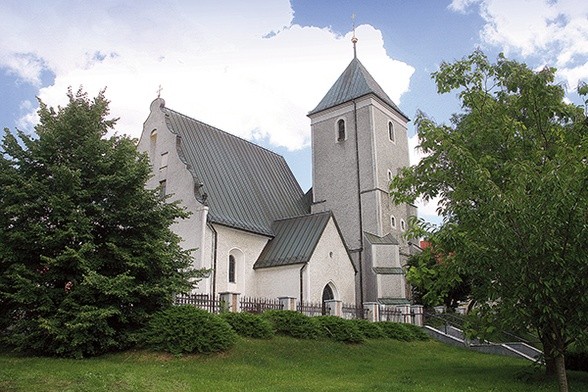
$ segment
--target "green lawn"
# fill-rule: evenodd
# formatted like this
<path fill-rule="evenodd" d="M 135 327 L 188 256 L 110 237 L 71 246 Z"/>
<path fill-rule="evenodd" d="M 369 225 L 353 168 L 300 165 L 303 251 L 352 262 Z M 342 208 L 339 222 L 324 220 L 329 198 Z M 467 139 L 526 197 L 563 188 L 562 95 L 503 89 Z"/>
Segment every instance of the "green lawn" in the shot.
<path fill-rule="evenodd" d="M 347 345 L 330 342 L 304 341 L 278 337 L 270 341 L 240 340 L 232 351 L 220 355 L 175 357 L 141 351 L 127 352 L 93 359 L 77 360 L 23 357 L 11 354 L 0 354 L 0 391 L 249 391 L 551 391 L 556 390 L 555 384 L 542 381 L 540 375 L 525 361 L 506 357 L 486 355 L 446 346 L 435 341 L 404 343 L 389 340 L 371 341 L 361 345 Z M 588 373 L 570 372 L 571 391 L 588 391 Z"/>

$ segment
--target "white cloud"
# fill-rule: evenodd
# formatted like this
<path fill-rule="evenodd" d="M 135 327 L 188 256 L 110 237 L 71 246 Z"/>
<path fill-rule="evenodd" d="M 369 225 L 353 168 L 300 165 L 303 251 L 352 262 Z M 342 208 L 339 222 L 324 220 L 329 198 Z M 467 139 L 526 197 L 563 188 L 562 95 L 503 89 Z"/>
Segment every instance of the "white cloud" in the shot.
<path fill-rule="evenodd" d="M 520 55 L 526 58 L 534 58 L 540 65 L 557 66 L 560 76 L 564 76 L 569 86 L 573 89 L 577 86 L 579 80 L 588 79 L 588 2 L 584 0 L 543 0 L 539 1 L 523 0 L 455 0 L 450 4 L 450 9 L 460 12 L 464 12 L 474 4 L 479 5 L 479 12 L 486 22 L 480 36 L 486 43 L 500 47 L 508 55 Z"/>
<path fill-rule="evenodd" d="M 426 202 L 420 198 L 415 201 L 415 204 L 418 208 L 418 216 L 434 224 L 440 224 L 442 220 L 437 213 L 438 203 L 440 199 L 438 197 Z M 410 165 L 417 165 L 423 157 L 426 156 L 418 147 L 420 141 L 417 134 L 414 135 L 408 139 L 409 149 L 409 155 Z"/>
<path fill-rule="evenodd" d="M 309 146 L 310 126 L 306 115 L 319 101 L 352 58 L 351 35 L 340 36 L 327 29 L 292 25 L 293 12 L 287 0 L 232 1 L 221 6 L 214 0 L 194 2 L 82 2 L 69 1 L 57 3 L 8 1 L 0 4 L 3 22 L 0 26 L 0 66 L 18 74 L 24 81 L 39 85 L 42 69 L 55 73 L 54 84 L 40 88 L 39 97 L 51 106 L 67 103 L 65 94 L 69 85 L 75 90 L 81 85 L 92 96 L 106 86 L 112 115 L 120 118 L 117 131 L 137 137 L 148 114 L 149 104 L 157 95 L 158 85 L 164 87 L 161 95 L 167 106 L 227 131 L 249 139 L 266 139 L 273 145 L 296 149 Z M 384 50 L 382 34 L 368 24 L 357 27 L 359 58 L 396 103 L 408 88 L 413 68 L 388 56 Z M 35 121 L 35 116 L 27 116 L 24 120 Z"/>

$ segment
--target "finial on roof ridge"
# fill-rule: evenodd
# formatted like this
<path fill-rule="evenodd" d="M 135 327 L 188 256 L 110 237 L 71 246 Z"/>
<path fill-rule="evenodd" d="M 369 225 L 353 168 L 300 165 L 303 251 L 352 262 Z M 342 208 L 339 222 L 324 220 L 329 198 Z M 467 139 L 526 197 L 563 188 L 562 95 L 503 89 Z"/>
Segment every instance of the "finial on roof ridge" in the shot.
<path fill-rule="evenodd" d="M 354 59 L 355 58 L 357 58 L 356 44 L 358 41 L 358 39 L 355 34 L 355 15 L 353 12 L 352 17 L 352 23 L 353 35 L 351 40 L 353 44 Z"/>

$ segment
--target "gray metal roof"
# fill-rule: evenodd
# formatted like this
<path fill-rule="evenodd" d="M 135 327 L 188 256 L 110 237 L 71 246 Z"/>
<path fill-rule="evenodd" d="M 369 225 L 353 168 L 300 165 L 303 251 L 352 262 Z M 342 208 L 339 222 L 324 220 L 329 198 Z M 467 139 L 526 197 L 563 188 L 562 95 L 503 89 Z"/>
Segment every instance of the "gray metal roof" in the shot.
<path fill-rule="evenodd" d="M 364 232 L 364 235 L 368 242 L 375 245 L 399 245 L 399 243 L 397 239 L 390 233 L 382 237 L 366 232 Z"/>
<path fill-rule="evenodd" d="M 307 263 L 310 259 L 327 224 L 332 215 L 328 212 L 302 216 L 289 219 L 274 221 L 273 230 L 276 236 L 270 240 L 260 255 L 254 266 L 254 269 L 297 264 Z"/>
<path fill-rule="evenodd" d="M 387 305 L 406 305 L 410 304 L 410 300 L 409 300 L 405 298 L 379 298 L 378 301 L 380 304 Z"/>
<path fill-rule="evenodd" d="M 197 182 L 203 183 L 201 191 L 207 194 L 207 203 L 209 207 L 208 220 L 212 222 L 244 230 L 271 236 L 273 235 L 272 224 L 273 220 L 302 215 L 310 212 L 304 200 L 304 194 L 283 157 L 277 154 L 238 137 L 167 108 L 163 107 L 169 129 L 178 135 L 178 151 Z"/>
<path fill-rule="evenodd" d="M 308 115 L 311 115 L 338 105 L 369 94 L 374 94 L 405 118 L 408 122 L 409 119 L 397 106 L 389 97 L 357 58 L 354 58 L 345 70 L 320 102 Z"/>
<path fill-rule="evenodd" d="M 400 267 L 373 267 L 372 269 L 376 274 L 385 275 L 403 275 L 405 274 L 404 270 Z"/>

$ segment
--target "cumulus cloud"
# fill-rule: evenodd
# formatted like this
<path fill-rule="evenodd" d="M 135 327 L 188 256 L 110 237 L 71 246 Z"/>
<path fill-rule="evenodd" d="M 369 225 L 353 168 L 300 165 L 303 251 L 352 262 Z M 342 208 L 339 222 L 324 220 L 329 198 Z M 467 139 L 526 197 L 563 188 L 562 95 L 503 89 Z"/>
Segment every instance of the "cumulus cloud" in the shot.
<path fill-rule="evenodd" d="M 418 216 L 432 223 L 440 225 L 442 221 L 441 217 L 437 214 L 440 198 L 436 197 L 429 201 L 426 201 L 420 198 L 415 201 L 415 204 L 418 208 Z M 409 159 L 411 165 L 417 165 L 425 155 L 418 147 L 420 143 L 418 135 L 416 133 L 408 139 L 409 151 Z"/>
<path fill-rule="evenodd" d="M 39 97 L 51 106 L 67 103 L 65 93 L 69 85 L 76 89 L 81 85 L 92 95 L 107 86 L 106 96 L 111 100 L 111 115 L 120 118 L 117 131 L 138 137 L 152 101 L 157 95 L 158 85 L 162 86 L 161 96 L 169 107 L 247 139 L 263 139 L 273 145 L 294 150 L 309 146 L 310 128 L 306 115 L 319 101 L 352 58 L 351 35 L 339 35 L 326 28 L 306 27 L 292 24 L 293 12 L 287 0 L 231 1 L 220 6 L 216 0 L 193 2 L 118 2 L 85 2 L 67 1 L 58 3 L 7 1 L 0 4 L 3 22 L 0 26 L 0 67 L 17 74 L 22 80 L 40 86 L 42 71 L 50 71 L 56 76 L 53 84 L 40 88 Z M 390 57 L 385 51 L 381 32 L 368 25 L 357 26 L 359 58 L 397 104 L 402 94 L 407 91 L 414 68 Z M 35 121 L 35 116 L 27 115 L 22 121 Z"/>
<path fill-rule="evenodd" d="M 449 8 L 458 12 L 470 11 L 474 5 L 478 6 L 479 11 L 486 23 L 480 35 L 485 43 L 499 47 L 508 54 L 514 54 L 533 59 L 537 66 L 557 66 L 560 76 L 566 80 L 569 87 L 575 88 L 580 80 L 588 80 L 588 3 L 584 0 L 559 0 L 523 1 L 501 0 L 453 0 Z"/>

